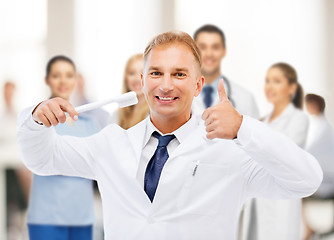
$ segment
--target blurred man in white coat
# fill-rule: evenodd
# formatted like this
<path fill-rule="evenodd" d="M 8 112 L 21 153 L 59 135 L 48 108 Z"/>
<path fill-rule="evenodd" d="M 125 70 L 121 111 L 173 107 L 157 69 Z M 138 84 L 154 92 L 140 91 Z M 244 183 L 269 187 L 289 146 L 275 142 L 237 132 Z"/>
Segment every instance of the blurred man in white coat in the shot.
<path fill-rule="evenodd" d="M 69 102 L 58 98 L 47 100 L 22 112 L 19 120 L 18 139 L 24 161 L 32 171 L 42 175 L 59 174 L 84 177 L 97 180 L 103 203 L 105 234 L 106 239 L 146 239 L 153 240 L 174 239 L 195 240 L 208 239 L 212 240 L 235 239 L 239 211 L 247 198 L 258 196 L 272 198 L 299 198 L 307 196 L 316 191 L 322 179 L 322 171 L 315 158 L 300 148 L 284 136 L 271 130 L 260 122 L 249 117 L 239 114 L 228 100 L 222 80 L 218 83 L 219 103 L 206 110 L 202 116 L 191 113 L 192 99 L 200 94 L 204 81 L 201 71 L 201 57 L 195 42 L 188 34 L 181 32 L 168 32 L 156 36 L 148 45 L 144 54 L 144 67 L 142 77 L 143 90 L 150 109 L 150 117 L 126 131 L 113 123 L 94 136 L 83 138 L 56 135 L 53 126 L 65 121 L 66 117 L 64 112 L 68 112 L 73 119 L 77 119 L 77 113 Z"/>
<path fill-rule="evenodd" d="M 204 25 L 197 30 L 194 35 L 194 39 L 200 50 L 202 57 L 202 73 L 206 79 L 202 91 L 198 97 L 194 99 L 193 108 L 193 112 L 202 113 L 207 108 L 217 104 L 219 101 L 219 97 L 217 89 L 218 83 L 221 78 L 224 79 L 224 86 L 229 100 L 239 113 L 250 116 L 254 118 L 259 118 L 259 111 L 254 96 L 249 91 L 230 80 L 222 74 L 221 67 L 221 63 L 226 55 L 226 40 L 223 31 L 216 26 L 212 25 Z"/>

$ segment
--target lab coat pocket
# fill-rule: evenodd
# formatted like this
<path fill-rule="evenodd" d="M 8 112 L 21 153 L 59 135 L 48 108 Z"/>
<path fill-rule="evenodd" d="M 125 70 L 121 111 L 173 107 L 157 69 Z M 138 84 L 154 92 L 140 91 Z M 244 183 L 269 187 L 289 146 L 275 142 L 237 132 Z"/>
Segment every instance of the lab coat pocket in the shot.
<path fill-rule="evenodd" d="M 188 167 L 186 173 L 185 181 L 179 197 L 177 205 L 179 211 L 184 211 L 184 213 L 196 214 L 205 215 L 212 215 L 221 214 L 223 207 L 223 198 L 228 186 L 228 180 L 229 176 L 228 171 L 228 167 L 224 165 L 209 163 L 196 162 L 192 162 Z"/>

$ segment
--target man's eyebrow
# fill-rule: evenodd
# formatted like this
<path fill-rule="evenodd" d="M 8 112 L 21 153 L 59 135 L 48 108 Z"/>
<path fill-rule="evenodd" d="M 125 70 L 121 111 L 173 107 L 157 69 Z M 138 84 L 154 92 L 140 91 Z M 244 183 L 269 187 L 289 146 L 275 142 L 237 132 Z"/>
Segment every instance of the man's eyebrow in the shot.
<path fill-rule="evenodd" d="M 161 69 L 157 66 L 151 66 L 150 65 L 149 70 L 158 70 Z"/>
<path fill-rule="evenodd" d="M 179 71 L 189 72 L 190 71 L 186 68 L 177 68 L 174 70 Z"/>

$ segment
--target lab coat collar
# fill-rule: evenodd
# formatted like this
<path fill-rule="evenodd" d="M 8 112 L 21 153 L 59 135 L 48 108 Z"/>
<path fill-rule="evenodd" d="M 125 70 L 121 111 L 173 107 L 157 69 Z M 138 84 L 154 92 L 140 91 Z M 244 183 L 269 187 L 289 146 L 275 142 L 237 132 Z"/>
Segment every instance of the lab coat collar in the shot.
<path fill-rule="evenodd" d="M 159 134 L 164 135 L 174 134 L 176 138 L 179 142 L 181 144 L 186 139 L 188 135 L 190 135 L 193 130 L 196 126 L 196 117 L 192 117 L 192 115 L 189 120 L 186 123 L 176 130 L 174 132 L 166 134 L 162 134 L 154 125 L 151 121 L 149 117 L 147 119 L 147 126 L 143 144 L 142 148 L 146 147 L 145 146 L 148 142 L 154 131 L 157 131 Z"/>
<path fill-rule="evenodd" d="M 136 160 L 136 165 L 133 172 L 133 177 L 136 177 L 138 166 L 140 159 L 141 154 L 143 146 L 144 138 L 147 126 L 147 121 L 150 119 L 148 118 L 147 118 L 142 121 L 129 129 L 126 131 L 131 143 L 131 145 L 134 151 Z"/>
<path fill-rule="evenodd" d="M 133 177 L 136 177 L 138 167 L 143 147 L 147 144 L 149 138 L 154 130 L 151 129 L 156 129 L 151 122 L 149 117 L 148 117 L 133 127 L 126 131 L 131 143 L 133 149 L 135 153 L 136 163 L 135 171 L 132 173 Z M 195 131 L 199 126 L 201 124 L 200 115 L 192 115 L 189 121 L 182 126 L 180 128 L 173 132 L 177 138 L 180 142 L 180 146 L 175 150 L 171 156 L 176 157 L 186 149 L 183 148 L 189 148 L 182 143 L 188 138 L 192 137 L 193 133 L 198 131 Z M 196 148 L 195 144 L 190 144 L 190 148 Z M 206 134 L 201 134 L 204 139 Z M 153 126 L 155 128 L 150 128 Z M 204 122 L 203 125 L 204 127 Z M 194 141 L 189 141 L 192 142 Z M 189 144 L 184 144 L 187 145 Z"/>
<path fill-rule="evenodd" d="M 284 118 L 288 116 L 297 109 L 295 107 L 292 103 L 289 103 L 285 109 L 283 111 L 280 116 L 279 116 L 271 122 L 269 123 L 269 120 L 272 114 L 272 111 L 271 114 L 267 115 L 267 116 L 264 120 L 265 123 L 267 123 L 271 124 L 274 123 L 280 119 Z"/>

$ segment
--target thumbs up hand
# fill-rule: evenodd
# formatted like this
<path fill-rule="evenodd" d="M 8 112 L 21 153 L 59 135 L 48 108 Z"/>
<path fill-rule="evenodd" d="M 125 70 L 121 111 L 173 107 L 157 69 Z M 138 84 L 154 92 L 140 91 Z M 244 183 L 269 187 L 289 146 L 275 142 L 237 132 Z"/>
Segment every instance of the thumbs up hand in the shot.
<path fill-rule="evenodd" d="M 229 101 L 224 87 L 224 82 L 221 78 L 218 84 L 219 103 L 205 110 L 203 114 L 202 113 L 202 118 L 205 122 L 207 134 L 207 138 L 210 139 L 218 138 L 225 139 L 232 139 L 236 138 L 243 119 L 242 115 L 237 112 Z"/>

